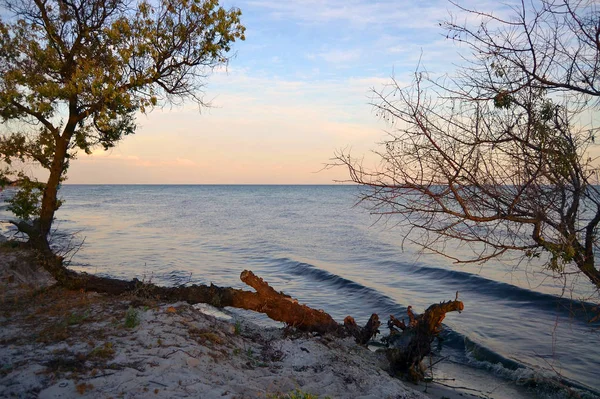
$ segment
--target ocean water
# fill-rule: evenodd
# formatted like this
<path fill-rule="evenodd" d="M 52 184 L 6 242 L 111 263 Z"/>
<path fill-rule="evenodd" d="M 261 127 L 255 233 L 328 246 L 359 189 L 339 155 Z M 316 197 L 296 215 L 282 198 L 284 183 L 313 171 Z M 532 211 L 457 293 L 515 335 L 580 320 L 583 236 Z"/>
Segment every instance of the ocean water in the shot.
<path fill-rule="evenodd" d="M 456 291 L 465 305 L 464 313 L 451 313 L 446 316 L 440 356 L 447 357 L 447 361 L 515 387 L 522 397 L 548 396 L 547 378 L 559 378 L 563 384 L 600 393 L 600 324 L 589 324 L 584 310 L 594 298 L 586 279 L 559 280 L 541 271 L 537 264 L 517 263 L 517 259 L 461 267 L 437 255 L 422 254 L 417 246 L 402 240 L 403 229 L 393 217 L 380 221 L 357 203 L 359 189 L 350 186 L 64 185 L 59 193 L 65 202 L 56 215 L 56 242 L 60 245 L 84 243 L 70 258 L 70 266 L 77 270 L 125 278 L 144 278 L 160 284 L 174 285 L 200 283 L 246 288 L 238 277 L 244 269 L 252 270 L 276 288 L 313 307 L 323 309 L 340 321 L 349 314 L 363 324 L 373 312 L 385 321 L 390 313 L 403 318 L 409 305 L 420 312 L 433 303 L 454 299 Z M 448 247 L 448 251 L 458 254 L 467 249 Z M 6 223 L 2 228 L 7 235 L 12 229 Z"/>

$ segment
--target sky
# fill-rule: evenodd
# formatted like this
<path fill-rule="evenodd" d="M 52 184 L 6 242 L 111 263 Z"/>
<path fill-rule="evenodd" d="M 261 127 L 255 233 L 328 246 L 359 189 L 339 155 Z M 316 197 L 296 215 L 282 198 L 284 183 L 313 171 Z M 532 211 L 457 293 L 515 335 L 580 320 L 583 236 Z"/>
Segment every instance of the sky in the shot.
<path fill-rule="evenodd" d="M 91 155 L 80 154 L 69 169 L 67 184 L 95 183 L 138 184 L 329 184 L 349 179 L 344 168 L 323 169 L 337 151 L 345 150 L 373 165 L 378 161 L 371 152 L 385 138 L 387 126 L 377 118 L 370 103 L 373 90 L 381 90 L 394 77 L 401 82 L 409 82 L 419 62 L 432 74 L 450 73 L 460 61 L 458 45 L 446 38 L 438 23 L 458 11 L 447 1 L 389 0 L 221 0 L 224 7 L 239 7 L 242 11 L 242 22 L 247 28 L 245 41 L 234 43 L 234 55 L 226 68 L 220 68 L 207 78 L 204 98 L 212 103 L 212 107 L 200 109 L 193 103 L 172 107 L 158 108 L 148 115 L 139 115 L 137 133 L 126 138 L 108 152 L 98 149 Z M 493 11 L 497 3 L 477 1 L 477 8 Z"/>

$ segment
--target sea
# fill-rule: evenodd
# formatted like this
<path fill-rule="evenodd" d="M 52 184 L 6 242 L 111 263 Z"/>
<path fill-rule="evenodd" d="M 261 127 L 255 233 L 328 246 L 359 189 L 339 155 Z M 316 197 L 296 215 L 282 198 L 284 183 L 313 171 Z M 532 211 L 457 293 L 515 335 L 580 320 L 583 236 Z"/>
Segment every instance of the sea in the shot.
<path fill-rule="evenodd" d="M 600 397 L 600 323 L 590 323 L 590 311 L 598 297 L 585 279 L 574 275 L 560 278 L 543 269 L 538 259 L 524 260 L 516 254 L 482 264 L 456 264 L 449 258 L 424 252 L 418 244 L 404 239 L 407 228 L 397 216 L 389 215 L 384 218 L 370 213 L 368 202 L 359 203 L 362 187 L 346 185 L 63 185 L 58 196 L 65 201 L 56 214 L 52 243 L 65 253 L 71 269 L 126 279 L 134 278 L 166 285 L 211 284 L 248 289 L 238 278 L 243 270 L 250 269 L 272 285 L 311 307 L 326 311 L 339 321 L 351 314 L 361 325 L 375 312 L 383 321 L 380 332 L 387 334 L 386 321 L 390 315 L 406 319 L 407 306 L 421 313 L 431 304 L 457 298 L 464 302 L 464 312 L 447 314 L 440 340 L 434 342 L 436 364 L 430 371 L 435 381 L 465 388 L 465 393 L 494 398 L 557 397 Z M 444 251 L 453 256 L 465 255 L 472 247 L 446 242 Z M 5 223 L 0 225 L 3 235 L 15 235 L 14 227 Z M 258 323 L 270 324 L 269 319 L 253 314 Z M 8 219 L 7 207 L 1 206 L 0 219 Z M 8 188 L 1 196 L 11 196 Z"/>

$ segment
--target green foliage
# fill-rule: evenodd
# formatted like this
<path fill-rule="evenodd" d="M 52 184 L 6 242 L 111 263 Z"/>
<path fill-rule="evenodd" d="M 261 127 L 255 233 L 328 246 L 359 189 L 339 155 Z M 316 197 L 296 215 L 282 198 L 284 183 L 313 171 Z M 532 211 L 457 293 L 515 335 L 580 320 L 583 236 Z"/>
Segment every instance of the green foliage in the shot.
<path fill-rule="evenodd" d="M 124 0 L 103 1 L 99 0 L 82 0 L 80 8 L 51 0 L 40 5 L 12 3 L 12 8 L 18 15 L 29 6 L 48 14 L 49 20 L 39 20 L 39 25 L 23 17 L 12 23 L 0 22 L 0 32 L 4 32 L 0 45 L 0 88 L 0 115 L 4 121 L 36 118 L 43 127 L 38 139 L 31 141 L 20 133 L 10 140 L 13 146 L 21 147 L 34 146 L 36 152 L 52 151 L 53 137 L 61 133 L 60 128 L 73 128 L 73 146 L 87 152 L 97 144 L 109 149 L 122 137 L 135 132 L 135 111 L 150 111 L 160 101 L 196 95 L 194 91 L 202 84 L 195 79 L 205 75 L 206 69 L 227 62 L 226 54 L 235 40 L 244 38 L 244 29 L 239 20 L 241 12 L 237 9 L 226 11 L 214 0 L 165 0 L 154 3 L 143 1 L 137 3 L 131 12 Z M 76 126 L 51 119 L 59 114 L 63 105 L 76 106 L 80 109 L 69 109 L 70 116 L 75 116 Z"/>
<path fill-rule="evenodd" d="M 242 330 L 242 328 L 240 320 L 236 320 L 235 324 L 234 325 L 234 334 L 236 335 L 240 335 Z"/>
<path fill-rule="evenodd" d="M 16 217 L 24 220 L 29 221 L 38 217 L 40 212 L 39 205 L 41 201 L 41 197 L 43 193 L 44 185 L 36 181 L 31 180 L 23 175 L 22 178 L 19 182 L 19 189 L 14 196 L 7 201 L 9 205 L 7 209 L 14 213 Z"/>
<path fill-rule="evenodd" d="M 135 308 L 131 307 L 129 307 L 126 313 L 125 318 L 124 324 L 125 328 L 129 328 L 129 329 L 137 327 L 140 323 L 139 313 L 138 312 Z"/>
<path fill-rule="evenodd" d="M 11 183 L 11 180 L 5 175 L 0 171 L 0 188 L 4 188 L 5 187 Z"/>
<path fill-rule="evenodd" d="M 513 99 L 507 92 L 503 91 L 499 93 L 494 97 L 494 106 L 498 108 L 509 108 L 513 101 Z"/>
<path fill-rule="evenodd" d="M 0 160 L 10 166 L 16 161 L 25 162 L 29 160 L 33 160 L 37 162 L 45 169 L 50 169 L 52 157 L 55 150 L 55 142 L 51 132 L 47 128 L 43 127 L 33 131 L 33 139 L 29 136 L 21 132 L 17 132 L 0 137 Z"/>
<path fill-rule="evenodd" d="M 127 0 L 81 0 L 76 2 L 20 0 L 6 0 L 6 20 L 0 19 L 0 122 L 7 126 L 0 135 L 0 163 L 7 167 L 1 175 L 0 183 L 5 184 L 7 175 L 15 175 L 24 162 L 34 162 L 50 172 L 46 187 L 34 186 L 23 187 L 11 208 L 20 217 L 26 220 L 39 217 L 42 238 L 49 232 L 54 212 L 58 208 L 57 195 L 58 186 L 63 181 L 71 159 L 80 151 L 90 154 L 95 147 L 108 149 L 136 130 L 136 112 L 148 113 L 156 106 L 175 103 L 188 99 L 204 105 L 201 97 L 204 81 L 213 68 L 228 62 L 228 53 L 236 40 L 244 40 L 245 27 L 240 22 L 241 11 L 235 8 L 227 10 L 220 6 L 218 0 L 144 0 L 131 2 Z M 37 210 L 41 190 L 44 194 L 41 212 Z"/>

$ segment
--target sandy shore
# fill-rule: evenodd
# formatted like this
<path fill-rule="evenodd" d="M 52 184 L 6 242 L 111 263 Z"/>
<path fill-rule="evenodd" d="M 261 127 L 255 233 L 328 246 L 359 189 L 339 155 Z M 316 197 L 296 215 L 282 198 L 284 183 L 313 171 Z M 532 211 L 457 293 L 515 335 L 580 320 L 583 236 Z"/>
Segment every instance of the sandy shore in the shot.
<path fill-rule="evenodd" d="M 157 302 L 142 295 L 116 298 L 88 292 L 73 292 L 54 286 L 51 277 L 34 267 L 35 261 L 24 251 L 0 249 L 0 325 L 0 397 L 38 398 L 144 398 L 148 397 L 175 398 L 421 398 L 429 397 L 442 398 L 474 396 L 438 386 L 430 387 L 424 395 L 425 386 L 409 385 L 387 374 L 383 356 L 356 345 L 352 340 L 290 333 L 283 330 L 260 327 L 241 317 L 204 306 L 194 307 L 184 303 L 168 304 Z"/>

